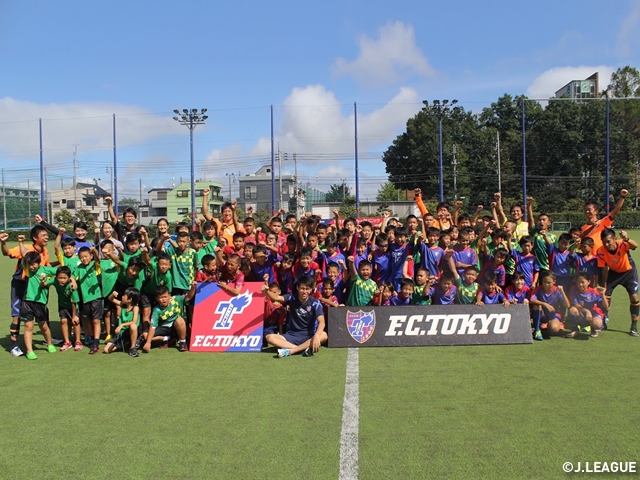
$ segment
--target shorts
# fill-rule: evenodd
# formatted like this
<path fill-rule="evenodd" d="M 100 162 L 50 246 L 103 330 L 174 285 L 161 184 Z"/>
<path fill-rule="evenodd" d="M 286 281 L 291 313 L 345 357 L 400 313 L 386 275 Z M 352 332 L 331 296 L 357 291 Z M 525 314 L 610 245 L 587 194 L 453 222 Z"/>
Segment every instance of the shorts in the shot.
<path fill-rule="evenodd" d="M 117 351 L 122 351 L 129 350 L 131 347 L 130 329 L 127 328 L 122 330 L 109 341 L 108 344 L 114 344 Z"/>
<path fill-rule="evenodd" d="M 138 302 L 139 309 L 147 308 L 151 308 L 151 303 L 149 297 L 145 294 L 141 292 L 140 298 Z M 114 291 L 118 293 L 118 299 L 121 299 L 128 287 L 124 286 L 120 282 L 116 282 L 114 287 Z"/>
<path fill-rule="evenodd" d="M 104 298 L 103 309 L 105 315 L 109 312 L 115 311 L 115 304 L 108 300 L 108 298 Z"/>
<path fill-rule="evenodd" d="M 22 299 L 24 295 L 26 287 L 26 282 L 23 280 L 11 279 L 11 317 L 19 317 Z"/>
<path fill-rule="evenodd" d="M 70 321 L 72 320 L 72 310 L 69 308 L 59 308 L 58 311 L 59 317 L 61 320 L 66 319 Z"/>
<path fill-rule="evenodd" d="M 300 345 L 314 336 L 307 331 L 302 331 L 294 332 L 290 331 L 283 334 L 283 337 L 289 342 L 295 345 Z"/>
<path fill-rule="evenodd" d="M 21 302 L 20 312 L 19 313 L 20 319 L 26 322 L 30 322 L 35 320 L 38 323 L 44 323 L 48 321 L 48 310 L 46 305 L 41 303 L 30 301 L 25 300 Z"/>
<path fill-rule="evenodd" d="M 97 299 L 87 303 L 84 303 L 81 307 L 81 318 L 88 319 L 92 320 L 97 319 L 102 320 L 104 314 L 104 310 L 103 299 Z"/>
<path fill-rule="evenodd" d="M 610 296 L 615 288 L 620 285 L 624 287 L 629 295 L 633 295 L 638 293 L 638 276 L 637 269 L 635 267 L 626 272 L 620 273 L 609 270 L 605 295 Z"/>
<path fill-rule="evenodd" d="M 170 337 L 177 338 L 177 332 L 173 324 L 170 326 L 159 326 L 155 329 L 154 336 L 155 337 L 159 336 L 166 337 Z"/>
<path fill-rule="evenodd" d="M 266 337 L 266 335 L 273 334 L 279 334 L 279 328 L 277 324 L 273 325 L 265 325 L 263 329 L 263 336 Z"/>

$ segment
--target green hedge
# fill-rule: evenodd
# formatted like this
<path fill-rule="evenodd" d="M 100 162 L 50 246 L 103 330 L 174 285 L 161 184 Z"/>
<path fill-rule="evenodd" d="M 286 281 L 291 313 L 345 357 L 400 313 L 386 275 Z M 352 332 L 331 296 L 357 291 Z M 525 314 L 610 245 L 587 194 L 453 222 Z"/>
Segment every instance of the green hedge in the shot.
<path fill-rule="evenodd" d="M 618 213 L 613 224 L 614 228 L 623 229 L 635 229 L 640 228 L 640 211 L 623 211 Z M 552 222 L 570 222 L 572 227 L 579 227 L 585 224 L 585 216 L 583 212 L 565 212 L 561 213 L 549 213 Z"/>

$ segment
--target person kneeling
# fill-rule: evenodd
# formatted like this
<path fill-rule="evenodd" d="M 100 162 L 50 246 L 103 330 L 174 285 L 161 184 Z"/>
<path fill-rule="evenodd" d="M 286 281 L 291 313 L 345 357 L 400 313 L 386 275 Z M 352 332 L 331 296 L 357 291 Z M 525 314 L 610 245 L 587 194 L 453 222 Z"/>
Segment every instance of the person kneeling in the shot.
<path fill-rule="evenodd" d="M 311 356 L 318 351 L 320 345 L 326 342 L 328 337 L 325 331 L 325 320 L 321 302 L 311 296 L 315 285 L 314 277 L 303 275 L 297 281 L 295 286 L 297 294 L 278 295 L 268 289 L 266 285 L 261 289 L 271 301 L 285 304 L 289 307 L 287 313 L 287 332 L 283 334 L 271 333 L 266 335 L 265 340 L 270 344 L 278 348 L 278 357 L 284 357 L 302 352 L 302 356 Z"/>
<path fill-rule="evenodd" d="M 119 312 L 118 325 L 115 330 L 116 335 L 106 343 L 103 352 L 108 354 L 118 350 L 123 351 L 128 348 L 130 357 L 138 357 L 139 353 L 136 347 L 140 323 L 140 319 L 138 303 L 141 296 L 140 290 L 129 286 L 125 291 L 120 300 L 117 299 L 118 293 L 114 291 L 107 299 L 119 308 Z"/>

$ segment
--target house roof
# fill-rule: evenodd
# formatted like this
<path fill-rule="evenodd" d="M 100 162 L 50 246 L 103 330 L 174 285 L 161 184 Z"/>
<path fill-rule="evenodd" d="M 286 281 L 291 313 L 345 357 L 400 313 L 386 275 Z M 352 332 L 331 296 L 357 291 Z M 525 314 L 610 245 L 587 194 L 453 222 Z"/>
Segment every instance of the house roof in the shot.
<path fill-rule="evenodd" d="M 111 194 L 98 185 L 87 183 L 78 182 L 77 185 L 78 187 L 83 188 L 89 189 L 92 188 L 93 190 L 94 195 L 98 196 L 99 197 L 103 197 L 110 196 Z"/>

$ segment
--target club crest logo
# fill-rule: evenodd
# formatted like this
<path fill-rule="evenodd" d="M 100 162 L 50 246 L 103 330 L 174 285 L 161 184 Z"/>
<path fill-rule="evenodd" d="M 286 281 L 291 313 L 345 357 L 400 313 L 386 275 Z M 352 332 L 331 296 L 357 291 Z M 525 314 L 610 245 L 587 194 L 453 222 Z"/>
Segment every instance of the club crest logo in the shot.
<path fill-rule="evenodd" d="M 244 311 L 246 307 L 250 305 L 252 300 L 252 294 L 247 290 L 245 293 L 232 298 L 228 301 L 224 301 L 219 303 L 215 311 L 216 314 L 220 314 L 220 318 L 214 322 L 213 329 L 230 329 L 233 323 L 232 319 L 235 314 L 240 314 Z"/>
<path fill-rule="evenodd" d="M 346 320 L 347 329 L 352 338 L 359 343 L 362 344 L 369 340 L 374 333 L 376 321 L 375 318 L 375 311 L 365 312 L 361 310 L 356 312 L 347 311 Z"/>

